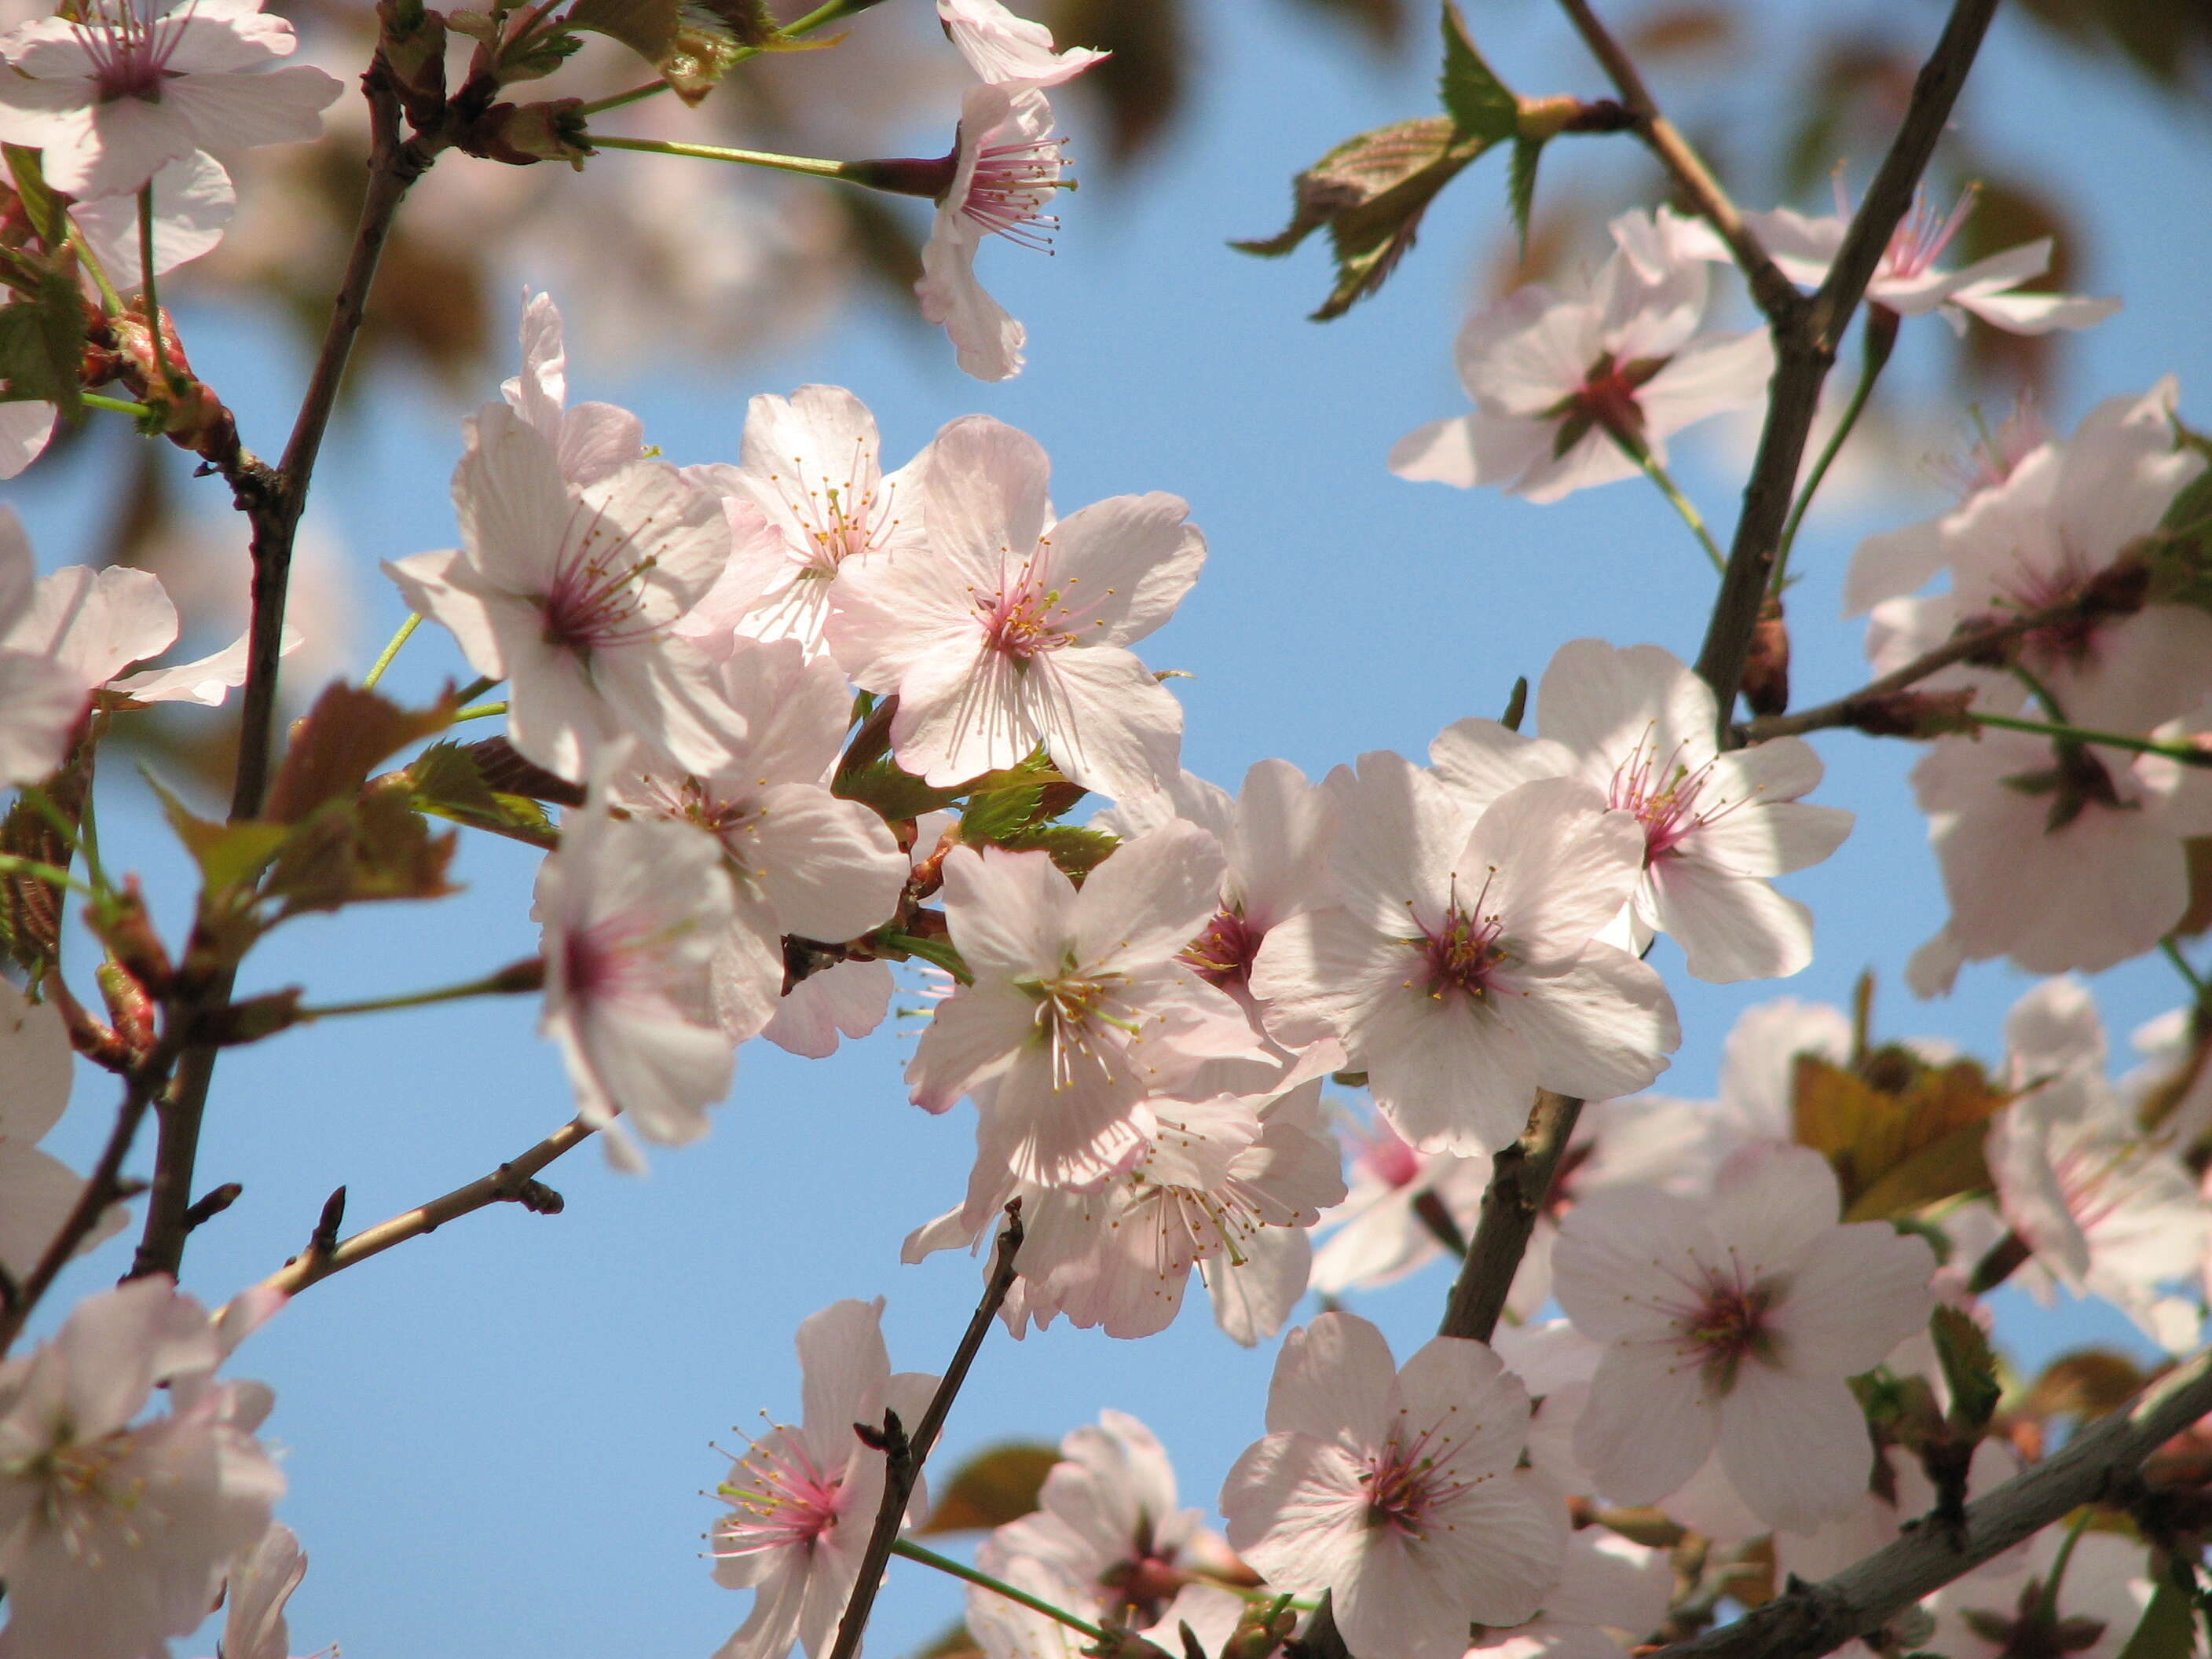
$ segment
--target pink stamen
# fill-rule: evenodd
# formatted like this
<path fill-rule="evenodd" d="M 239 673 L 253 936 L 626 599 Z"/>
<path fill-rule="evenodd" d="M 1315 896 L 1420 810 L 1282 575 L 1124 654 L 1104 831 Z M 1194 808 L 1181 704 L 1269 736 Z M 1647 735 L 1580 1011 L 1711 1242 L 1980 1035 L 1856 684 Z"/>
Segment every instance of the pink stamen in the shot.
<path fill-rule="evenodd" d="M 154 103 L 161 100 L 162 83 L 171 75 L 167 67 L 191 19 L 191 7 L 163 18 L 127 0 L 113 13 L 96 13 L 75 27 L 76 38 L 92 62 L 100 101 L 106 104 L 129 96 Z"/>
<path fill-rule="evenodd" d="M 736 1510 L 715 1528 L 714 1554 L 725 1559 L 791 1547 L 811 1549 L 837 1525 L 842 1478 L 819 1468 L 793 1431 L 780 1429 L 750 1449 L 718 1492 Z"/>
<path fill-rule="evenodd" d="M 962 211 L 988 231 L 1034 250 L 1049 253 L 1060 222 L 1057 216 L 1040 211 L 1062 182 L 1064 139 L 1048 138 L 980 147 Z"/>
<path fill-rule="evenodd" d="M 661 625 L 641 621 L 639 598 L 644 577 L 658 564 L 657 556 L 635 554 L 635 538 L 651 526 L 649 520 L 633 531 L 610 531 L 601 511 L 578 538 L 571 526 L 570 545 L 563 549 L 548 591 L 538 598 L 544 616 L 543 636 L 547 644 L 587 656 L 593 650 L 641 643 L 661 633 Z"/>
<path fill-rule="evenodd" d="M 1681 744 L 1663 758 L 1650 744 L 1652 734 L 1649 730 L 1616 769 L 1608 789 L 1608 806 L 1633 813 L 1644 830 L 1648 864 L 1674 854 L 1689 836 L 1743 805 L 1743 801 L 1718 800 L 1701 805 L 1717 763 L 1711 759 L 1693 769 L 1683 763 Z"/>

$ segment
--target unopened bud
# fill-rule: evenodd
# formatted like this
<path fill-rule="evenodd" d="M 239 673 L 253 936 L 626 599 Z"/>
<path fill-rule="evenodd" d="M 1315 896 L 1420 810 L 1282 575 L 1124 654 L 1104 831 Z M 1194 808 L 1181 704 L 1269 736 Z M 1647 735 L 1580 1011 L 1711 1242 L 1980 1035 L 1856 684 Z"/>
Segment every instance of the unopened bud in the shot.
<path fill-rule="evenodd" d="M 151 921 L 137 877 L 126 875 L 125 890 L 103 903 L 88 907 L 87 920 L 117 964 L 150 995 L 159 999 L 169 990 L 174 975 L 172 962 Z"/>
<path fill-rule="evenodd" d="M 447 42 L 447 21 L 441 14 L 427 10 L 420 0 L 380 0 L 377 10 L 380 26 L 379 55 L 410 119 L 425 123 L 432 108 L 442 105 L 446 95 L 445 60 Z"/>
<path fill-rule="evenodd" d="M 1790 642 L 1780 598 L 1772 596 L 1763 602 L 1752 637 L 1741 687 L 1747 703 L 1754 715 L 1772 716 L 1784 713 L 1789 704 Z"/>
<path fill-rule="evenodd" d="M 492 106 L 461 135 L 460 146 L 469 154 L 512 165 L 529 165 L 546 160 L 564 161 L 580 171 L 592 153 L 581 100 L 571 98 L 520 105 L 503 102 Z"/>
<path fill-rule="evenodd" d="M 1943 735 L 1975 730 L 1975 724 L 1966 711 L 1975 695 L 1972 687 L 1956 690 L 1933 692 L 1905 690 L 1863 701 L 1853 706 L 1852 726 L 1870 735 L 1927 739 Z"/>
<path fill-rule="evenodd" d="M 155 1039 L 155 1005 L 143 984 L 117 961 L 103 961 L 94 973 L 117 1036 L 130 1049 L 141 1054 L 151 1049 Z"/>
<path fill-rule="evenodd" d="M 237 1001 L 202 1013 L 194 1022 L 191 1035 L 193 1042 L 215 1046 L 234 1046 L 257 1042 L 299 1023 L 301 1018 L 298 1006 L 301 993 L 298 988 Z"/>

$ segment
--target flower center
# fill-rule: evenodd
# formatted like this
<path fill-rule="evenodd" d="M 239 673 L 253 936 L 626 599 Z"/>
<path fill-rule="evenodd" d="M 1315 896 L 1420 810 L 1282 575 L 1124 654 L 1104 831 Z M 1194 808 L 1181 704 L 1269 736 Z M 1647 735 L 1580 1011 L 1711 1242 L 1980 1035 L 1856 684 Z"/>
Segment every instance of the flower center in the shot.
<path fill-rule="evenodd" d="M 1771 1358 L 1775 1343 L 1769 1319 L 1777 1299 L 1777 1287 L 1766 1281 L 1747 1283 L 1740 1264 L 1732 1261 L 1726 1268 L 1707 1267 L 1705 1281 L 1693 1301 L 1672 1310 L 1685 1355 L 1697 1359 L 1715 1392 L 1725 1394 L 1731 1387 L 1745 1358 Z"/>
<path fill-rule="evenodd" d="M 1244 982 L 1264 935 L 1231 909 L 1224 907 L 1203 931 L 1177 957 L 1212 984 L 1222 987 Z"/>
<path fill-rule="evenodd" d="M 1467 1492 L 1476 1483 L 1455 1477 L 1439 1455 L 1448 1455 L 1449 1444 L 1433 1427 L 1421 1431 L 1408 1442 L 1400 1439 L 1401 1429 L 1395 1430 L 1359 1479 L 1367 1488 L 1366 1520 L 1370 1528 L 1389 1528 L 1416 1539 L 1422 1536 L 1437 1509 Z"/>
<path fill-rule="evenodd" d="M 1443 1001 L 1455 993 L 1480 1003 L 1497 985 L 1497 970 L 1512 959 L 1499 939 L 1504 927 L 1501 916 L 1480 915 L 1481 895 L 1478 895 L 1472 913 L 1454 902 L 1441 924 L 1424 930 L 1423 937 L 1412 942 L 1423 959 L 1425 974 L 1425 993 L 1433 1000 Z"/>
<path fill-rule="evenodd" d="M 1068 613 L 1058 589 L 1046 590 L 1040 582 L 1025 574 L 977 605 L 988 646 L 1020 665 L 1045 652 L 1059 649 L 1070 642 L 1073 636 L 1060 623 Z"/>
<path fill-rule="evenodd" d="M 1884 255 L 1880 275 L 1893 280 L 1910 280 L 1923 275 L 1952 242 L 1971 215 L 1978 194 L 1978 186 L 1969 185 L 1948 216 L 1937 216 L 1923 191 L 1916 191 L 1913 210 L 1894 231 Z M 1841 203 L 1841 183 L 1838 183 L 1838 198 Z M 1851 216 L 1847 207 L 1843 216 Z"/>
<path fill-rule="evenodd" d="M 793 1431 L 779 1428 L 737 1462 L 729 1478 L 716 1491 L 735 1510 L 716 1527 L 714 1554 L 724 1559 L 793 1547 L 811 1550 L 838 1524 L 838 1505 L 843 1479 L 820 1469 Z"/>
<path fill-rule="evenodd" d="M 1132 1037 L 1139 1031 L 1139 1022 L 1120 1006 L 1117 994 L 1125 976 L 1111 972 L 1085 973 L 1069 962 L 1058 975 L 1016 980 L 1012 982 L 1036 1002 L 1032 1030 L 1036 1039 L 1049 1048 L 1054 1090 L 1072 1087 L 1079 1058 L 1109 1066 L 1110 1059 L 1096 1052 L 1094 1046 L 1109 1030 Z"/>
<path fill-rule="evenodd" d="M 105 104 L 129 97 L 159 103 L 164 81 L 170 77 L 167 64 L 180 40 L 190 11 L 177 18 L 158 20 L 150 13 L 127 3 L 111 13 L 96 13 L 75 28 L 76 38 L 91 62 L 98 102 Z"/>
<path fill-rule="evenodd" d="M 1412 1186 L 1421 1176 L 1424 1163 L 1420 1153 L 1392 1129 L 1389 1123 L 1378 1117 L 1370 1129 L 1355 1131 L 1361 1143 L 1354 1159 L 1357 1166 L 1394 1189 Z"/>
<path fill-rule="evenodd" d="M 641 601 L 644 580 L 659 562 L 656 556 L 638 551 L 635 532 L 608 524 L 602 510 L 594 509 L 578 535 L 577 519 L 585 510 L 580 505 L 573 508 L 567 544 L 557 559 L 552 581 L 544 594 L 536 596 L 543 614 L 542 638 L 548 646 L 586 656 L 599 649 L 641 643 L 660 632 L 659 625 L 643 619 Z"/>
<path fill-rule="evenodd" d="M 842 561 L 867 553 L 877 544 L 878 530 L 888 530 L 896 523 L 879 515 L 875 491 L 854 483 L 872 458 L 863 447 L 857 449 L 848 480 L 842 486 L 826 483 L 810 488 L 804 483 L 804 460 L 793 459 L 801 476 L 793 480 L 799 490 L 783 492 L 786 503 L 805 531 L 810 545 L 799 550 L 799 580 L 833 578 Z"/>
<path fill-rule="evenodd" d="M 1684 744 L 1678 743 L 1672 753 L 1662 757 L 1652 744 L 1649 730 L 1615 770 L 1608 789 L 1608 807 L 1631 812 L 1643 827 L 1646 842 L 1646 862 L 1653 863 L 1675 854 L 1683 840 L 1742 803 L 1722 800 L 1698 810 L 1716 763 L 1712 758 L 1692 769 L 1683 757 Z"/>
<path fill-rule="evenodd" d="M 962 212 L 988 231 L 1029 248 L 1049 253 L 1060 222 L 1056 216 L 1042 212 L 1057 189 L 1073 187 L 1073 180 L 1063 179 L 1065 139 L 1049 137 L 980 146 Z"/>

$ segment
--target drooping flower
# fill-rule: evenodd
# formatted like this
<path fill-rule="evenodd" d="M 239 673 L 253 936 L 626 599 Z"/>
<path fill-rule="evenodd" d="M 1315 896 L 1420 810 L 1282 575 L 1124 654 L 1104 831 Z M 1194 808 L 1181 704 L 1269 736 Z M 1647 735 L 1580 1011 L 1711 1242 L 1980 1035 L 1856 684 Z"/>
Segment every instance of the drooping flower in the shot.
<path fill-rule="evenodd" d="M 986 1659 L 1084 1659 L 1091 1640 L 1055 1620 L 997 1593 L 970 1588 L 965 1623 Z M 1237 1591 L 1194 1583 L 1182 1589 L 1152 1624 L 1134 1628 L 1133 1634 L 1156 1647 L 1172 1652 L 1187 1629 L 1206 1653 L 1221 1652 L 1237 1628 L 1246 1604 Z M 1002 1563 L 996 1576 L 1013 1589 L 1042 1603 L 1064 1609 L 1079 1607 L 1091 1598 L 1095 1587 L 1075 1580 L 1045 1561 L 1018 1554 Z"/>
<path fill-rule="evenodd" d="M 1443 784 L 1393 753 L 1362 756 L 1357 773 L 1332 774 L 1342 827 L 1333 859 L 1343 906 L 1297 915 L 1272 931 L 1254 969 L 1253 988 L 1273 1022 L 1316 1020 L 1340 1036 L 1393 1127 L 1417 1148 L 1468 1154 L 1501 1148 L 1521 1133 L 1538 1086 L 1589 1099 L 1632 1093 L 1653 1081 L 1680 1036 L 1670 998 L 1652 969 L 1595 937 L 1630 897 L 1643 863 L 1644 841 L 1635 819 L 1575 779 L 1544 780 L 1510 789 L 1478 817 L 1457 803 Z"/>
<path fill-rule="evenodd" d="M 1693 976 L 1718 982 L 1791 975 L 1812 960 L 1812 915 L 1803 904 L 1774 891 L 1770 878 L 1824 860 L 1850 832 L 1850 812 L 1800 801 L 1822 778 L 1821 762 L 1808 743 L 1788 737 L 1723 753 L 1716 744 L 1717 711 L 1711 689 L 1673 654 L 1655 645 L 1618 649 L 1599 640 L 1577 640 L 1559 648 L 1538 690 L 1538 738 L 1524 738 L 1491 720 L 1462 720 L 1439 735 L 1430 750 L 1439 777 L 1479 811 L 1504 782 L 1532 774 L 1576 776 L 1606 793 L 1607 805 L 1633 814 L 1644 836 L 1644 869 L 1630 904 L 1627 945 L 1640 951 L 1659 931 L 1676 939 Z"/>
<path fill-rule="evenodd" d="M 698 605 L 675 628 L 716 656 L 726 654 L 739 639 L 798 639 L 811 654 L 822 650 L 840 574 L 848 562 L 877 556 L 925 557 L 921 480 L 930 451 L 887 476 L 881 468 L 879 437 L 873 416 L 858 398 L 842 387 L 813 385 L 799 387 L 789 399 L 763 394 L 751 398 L 741 441 L 740 461 L 691 467 L 686 476 L 722 497 L 730 514 L 734 543 L 731 558 Z"/>
<path fill-rule="evenodd" d="M 856 1039 L 870 1035 L 884 1018 L 896 985 L 889 966 L 879 961 L 847 960 L 810 975 L 785 994 L 760 1036 L 787 1051 L 808 1058 L 821 1059 L 836 1052 L 840 1038 Z"/>
<path fill-rule="evenodd" d="M 850 697 L 843 676 L 827 658 L 808 659 L 799 641 L 786 638 L 771 644 L 748 644 L 710 671 L 726 707 L 731 755 L 722 765 L 705 774 L 680 774 L 653 767 L 616 775 L 612 798 L 634 815 L 694 825 L 714 839 L 735 899 L 727 927 L 715 941 L 711 969 L 714 1010 L 725 1034 L 734 1044 L 759 1033 L 775 1016 L 785 984 L 784 938 L 788 935 L 833 944 L 859 938 L 891 919 L 908 874 L 909 862 L 880 816 L 865 804 L 834 796 L 827 786 L 848 724 Z"/>
<path fill-rule="evenodd" d="M 1638 473 L 1632 447 L 1663 462 L 1668 435 L 1715 415 L 1760 402 L 1772 366 L 1771 347 L 1765 331 L 1694 338 L 1705 308 L 1709 280 L 1702 262 L 1684 251 L 1683 221 L 1663 208 L 1656 216 L 1632 213 L 1613 225 L 1615 250 L 1587 284 L 1565 293 L 1531 283 L 1468 318 L 1454 349 L 1462 384 L 1476 407 L 1471 414 L 1423 427 L 1401 439 L 1390 453 L 1389 469 L 1401 477 L 1470 487 L 1495 483 L 1540 503 Z"/>
<path fill-rule="evenodd" d="M 412 607 L 447 626 L 479 674 L 510 681 L 509 738 L 525 757 L 570 780 L 581 780 L 595 751 L 623 735 L 640 734 L 683 767 L 708 772 L 727 757 L 723 714 L 702 653 L 672 635 L 670 625 L 706 591 L 730 545 L 720 501 L 660 461 L 636 461 L 579 487 L 564 479 L 556 441 L 505 404 L 486 404 L 473 419 L 474 441 L 457 466 L 453 486 L 465 547 L 418 555 L 384 565 Z"/>
<path fill-rule="evenodd" d="M 1595 1193 L 1568 1213 L 1553 1255 L 1555 1295 L 1579 1332 L 1607 1346 L 1577 1430 L 1577 1450 L 1606 1494 L 1627 1504 L 1658 1501 L 1683 1485 L 1717 1446 L 1722 1468 L 1752 1510 L 1770 1524 L 1802 1532 L 1848 1510 L 1866 1491 L 1871 1445 L 1862 1410 L 1843 1379 L 1871 1368 L 1925 1322 L 1935 1304 L 1926 1286 L 1936 1263 L 1927 1243 L 1879 1223 L 1838 1224 L 1838 1187 L 1824 1158 L 1806 1147 L 1769 1143 L 1746 1147 L 1723 1166 L 1710 1197 L 1695 1201 L 1639 1185 Z"/>
<path fill-rule="evenodd" d="M 796 1644 L 815 1659 L 825 1655 L 853 1587 L 883 1497 L 885 1454 L 861 1443 L 854 1425 L 881 1425 L 887 1408 L 909 1425 L 920 1422 L 939 1380 L 934 1375 L 891 1372 L 879 1322 L 883 1302 L 841 1301 L 802 1322 L 795 1340 L 804 1372 L 802 1421 L 773 1427 L 738 1458 L 716 1492 L 732 1511 L 717 1521 L 710 1533 L 715 1582 L 732 1589 L 752 1588 L 756 1602 L 744 1626 L 718 1651 L 717 1659 L 782 1659 Z M 926 1492 L 918 1480 L 907 1518 L 914 1522 L 927 1512 Z"/>
<path fill-rule="evenodd" d="M 1566 1539 L 1566 1507 L 1534 1470 L 1517 1468 L 1528 1434 L 1528 1392 L 1486 1345 L 1447 1336 L 1433 1339 L 1398 1370 L 1379 1331 L 1357 1316 L 1330 1312 L 1285 1339 L 1270 1388 L 1266 1437 L 1244 1452 L 1226 1478 L 1219 1501 L 1231 1545 L 1279 1591 L 1333 1594 L 1336 1621 L 1350 1650 L 1367 1659 L 1461 1659 L 1473 1624 L 1511 1626 L 1535 1614 L 1559 1578 Z"/>
<path fill-rule="evenodd" d="M 649 1141 L 680 1146 L 707 1133 L 706 1109 L 727 1092 L 733 1069 L 733 1044 L 716 1023 L 707 981 L 710 965 L 732 926 L 735 900 L 717 843 L 685 825 L 612 816 L 607 812 L 604 772 L 583 808 L 566 817 L 559 850 L 547 857 L 539 872 L 532 916 L 544 929 L 544 1000 L 539 1030 L 559 1045 L 582 1116 L 605 1130 L 609 1159 L 624 1167 L 638 1168 L 639 1156 L 614 1123 L 623 1114 Z"/>
<path fill-rule="evenodd" d="M 54 189 L 85 198 L 135 192 L 162 166 L 204 149 L 232 150 L 313 139 L 321 131 L 320 112 L 342 93 L 343 84 L 320 70 L 304 65 L 267 67 L 295 51 L 292 25 L 261 13 L 258 0 L 100 0 L 77 20 L 57 17 L 32 21 L 0 38 L 0 58 L 14 73 L 0 76 L 0 139 L 42 149 L 46 179 Z"/>
<path fill-rule="evenodd" d="M 0 1574 L 8 1586 L 0 1646 L 23 1655 L 68 1654 L 74 1659 L 143 1659 L 203 1623 L 232 1558 L 264 1533 L 284 1480 L 252 1432 L 269 1398 L 260 1385 L 211 1381 L 227 1351 L 204 1309 L 161 1275 L 137 1279 L 80 1303 L 58 1333 L 29 1355 L 0 1365 Z M 171 1384 L 164 1413 L 134 1422 L 161 1384 Z"/>
<path fill-rule="evenodd" d="M 945 1111 L 964 1093 L 992 1085 L 980 1156 L 1020 1178 L 1054 1186 L 1094 1182 L 1140 1155 L 1157 1126 L 1143 1104 L 1208 1058 L 1263 1054 L 1237 1006 L 1178 958 L 1218 902 L 1223 862 L 1218 842 L 1197 827 L 1179 822 L 1122 844 L 1076 889 L 1045 853 L 954 848 L 943 864 L 945 912 L 953 941 L 975 978 L 939 1005 L 906 1073 L 915 1103 L 933 1112 Z"/>
<path fill-rule="evenodd" d="M 843 577 L 829 637 L 836 660 L 863 688 L 900 697 L 890 734 L 899 763 L 934 786 L 948 787 L 1026 759 L 1041 742 L 1067 778 L 1117 798 L 1164 787 L 1176 777 L 1182 708 L 1127 647 L 1169 620 L 1205 561 L 1205 543 L 1180 499 L 1165 494 L 1115 496 L 1056 520 L 1047 493 L 1051 464 L 1034 439 L 985 416 L 951 422 L 932 445 L 924 516 L 927 548 L 869 560 Z"/>

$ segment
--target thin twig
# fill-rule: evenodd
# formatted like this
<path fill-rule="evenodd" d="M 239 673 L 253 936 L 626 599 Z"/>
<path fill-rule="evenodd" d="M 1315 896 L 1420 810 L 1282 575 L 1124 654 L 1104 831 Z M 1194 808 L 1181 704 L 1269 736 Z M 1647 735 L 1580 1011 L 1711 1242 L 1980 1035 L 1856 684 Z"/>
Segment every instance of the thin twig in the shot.
<path fill-rule="evenodd" d="M 1514 1279 L 1583 1104 L 1581 1100 L 1539 1089 L 1527 1127 L 1519 1139 L 1497 1154 L 1492 1178 L 1484 1197 L 1476 1229 L 1439 1328 L 1439 1334 L 1488 1342 L 1502 1313 Z"/>
<path fill-rule="evenodd" d="M 414 1237 L 430 1233 L 448 1221 L 500 1202 L 518 1202 L 541 1213 L 558 1212 L 559 1198 L 534 1181 L 536 1175 L 595 1132 L 580 1117 L 562 1127 L 525 1152 L 477 1180 L 324 1249 L 310 1248 L 264 1281 L 261 1287 L 292 1295 L 361 1261 Z"/>
<path fill-rule="evenodd" d="M 1771 384 L 1767 416 L 1725 570 L 1696 669 L 1715 694 L 1723 743 L 1728 741 L 1738 691 L 1796 487 L 1821 388 L 1835 359 L 1838 345 L 1914 192 L 1978 51 L 1998 0 L 1955 0 L 1947 26 L 1916 81 L 1907 112 L 1891 149 L 1854 218 L 1825 282 L 1805 308 L 1774 323 L 1777 368 Z"/>
<path fill-rule="evenodd" d="M 1723 187 L 1686 140 L 1661 112 L 1635 65 L 1584 0 L 1560 0 L 1562 8 L 1615 87 L 1638 133 L 1729 246 L 1749 283 L 1755 301 L 1769 319 L 1778 325 L 1804 311 L 1807 301 L 1772 262 Z"/>
<path fill-rule="evenodd" d="M 1963 1522 L 1954 1528 L 1925 1522 L 1910 1526 L 1899 1539 L 1820 1584 L 1792 1588 L 1726 1626 L 1656 1650 L 1650 1659 L 1812 1659 L 1881 1626 L 1914 1603 L 2081 1505 L 2111 1498 L 2124 1490 L 2134 1471 L 2164 1443 L 2212 1411 L 2212 1351 L 2206 1351 L 2153 1384 L 2135 1402 L 2076 1434 L 2061 1450 L 1966 1506 Z"/>
<path fill-rule="evenodd" d="M 895 1413 L 886 1410 L 882 1437 L 887 1465 L 883 1498 L 829 1659 L 854 1659 L 915 1484 L 974 1359 L 1015 1278 L 1015 1257 L 1024 1237 L 1018 1199 L 1006 1206 L 1006 1222 L 998 1238 L 994 1261 L 982 1297 L 918 1426 L 910 1434 L 902 1430 Z"/>
<path fill-rule="evenodd" d="M 1843 697 L 1795 713 L 1758 718 L 1737 728 L 1737 740 L 1755 743 L 1826 729 L 1852 726 L 1878 709 L 1884 701 L 1950 665 L 1980 656 L 2025 635 L 2085 617 L 2084 598 L 2076 597 L 1994 623 L 1958 632 L 1951 639 Z"/>

